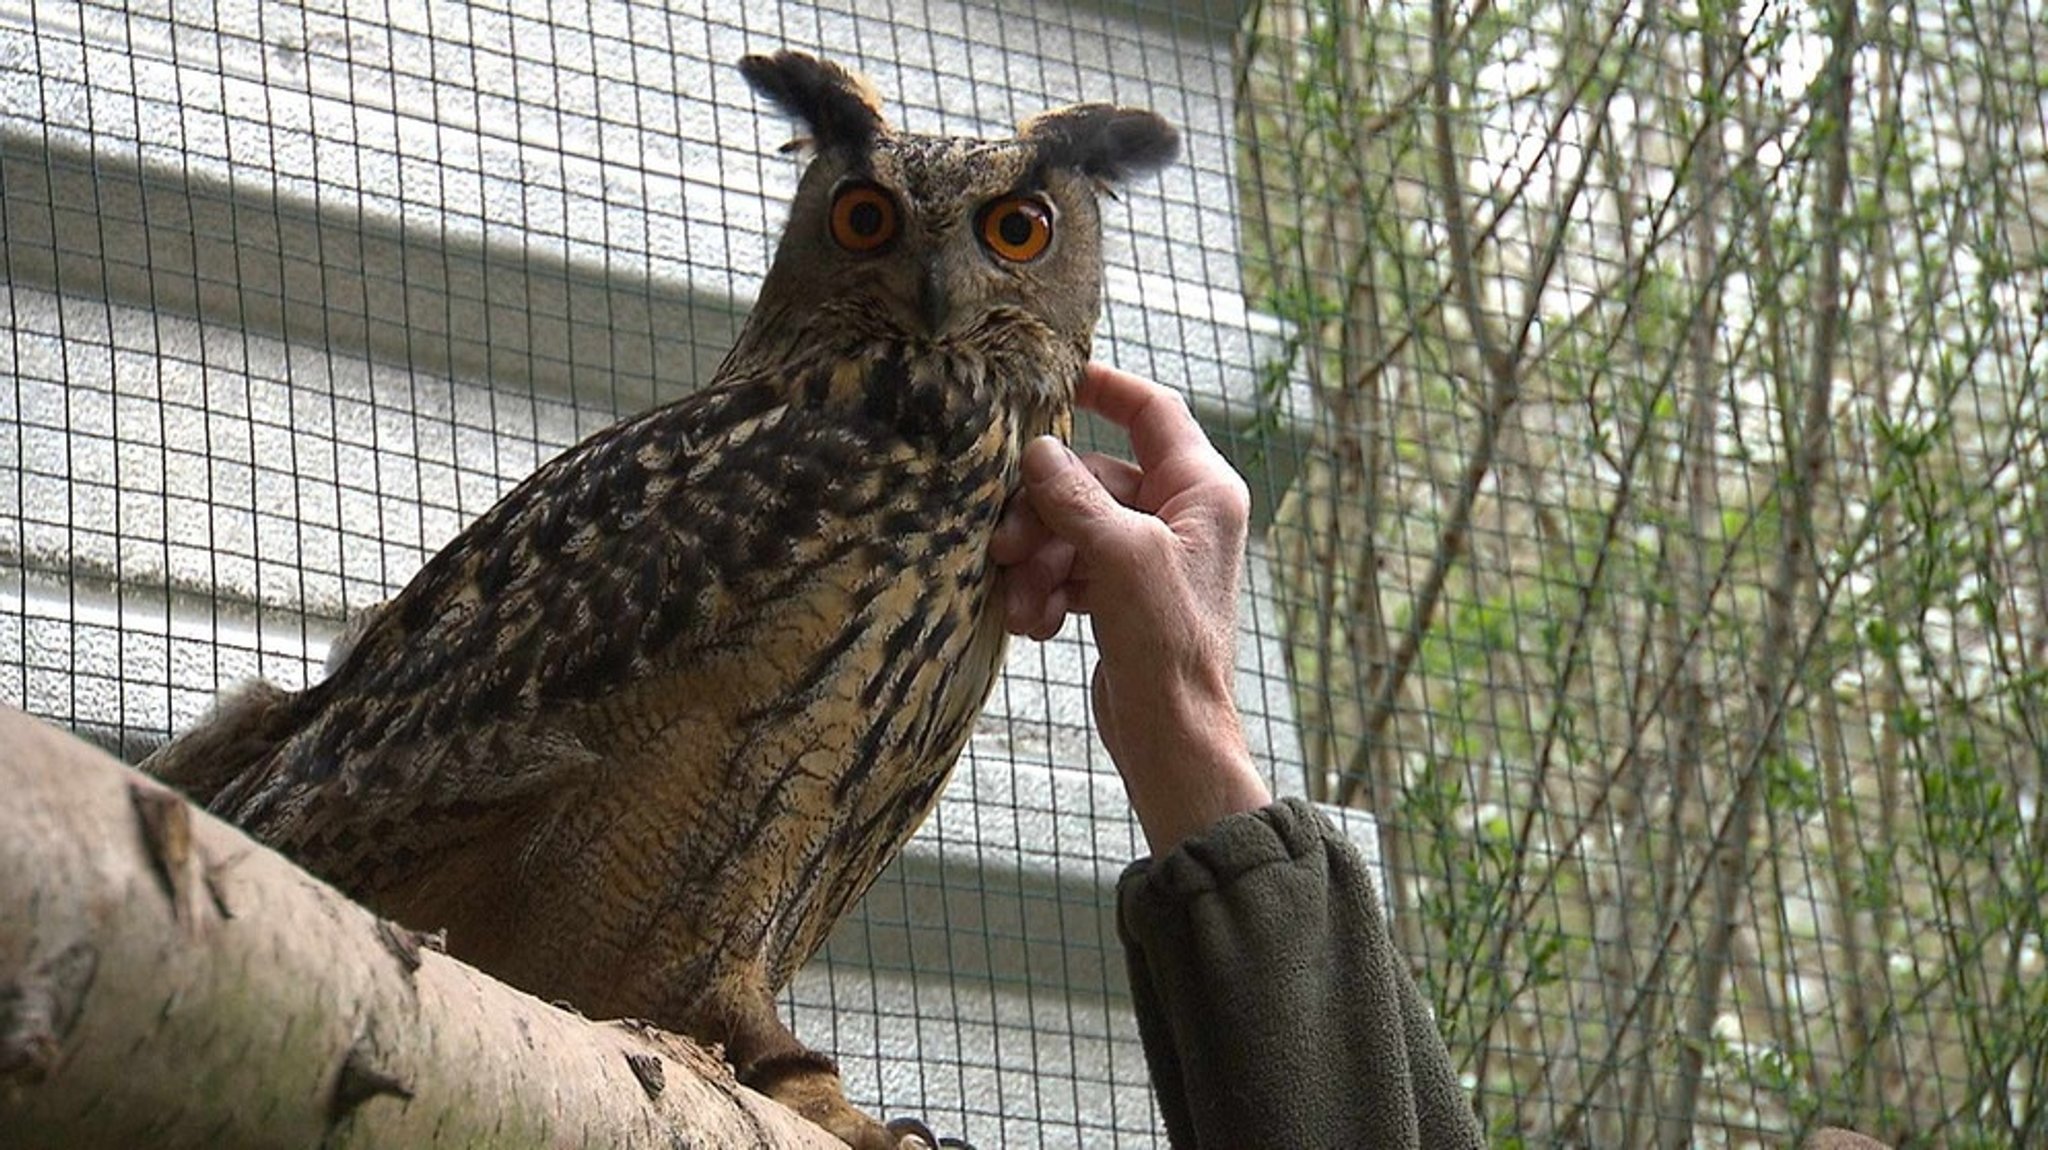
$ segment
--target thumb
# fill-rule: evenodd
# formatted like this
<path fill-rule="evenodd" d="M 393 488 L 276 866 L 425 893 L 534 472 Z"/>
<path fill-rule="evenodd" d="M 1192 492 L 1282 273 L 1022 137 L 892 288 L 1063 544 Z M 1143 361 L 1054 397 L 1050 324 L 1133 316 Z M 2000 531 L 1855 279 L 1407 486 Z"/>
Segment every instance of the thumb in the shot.
<path fill-rule="evenodd" d="M 1023 481 L 1032 507 L 1047 529 L 1083 552 L 1093 551 L 1119 532 L 1122 517 L 1129 514 L 1102 485 L 1098 479 L 1064 443 L 1052 436 L 1040 436 L 1027 445 L 1020 460 Z"/>

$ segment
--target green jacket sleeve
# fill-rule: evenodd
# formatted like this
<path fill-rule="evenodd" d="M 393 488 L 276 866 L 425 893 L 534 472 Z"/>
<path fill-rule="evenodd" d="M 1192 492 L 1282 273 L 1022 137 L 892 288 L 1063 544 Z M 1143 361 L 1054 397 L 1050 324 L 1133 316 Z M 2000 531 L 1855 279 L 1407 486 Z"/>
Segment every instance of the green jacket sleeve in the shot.
<path fill-rule="evenodd" d="M 1139 860 L 1119 883 L 1119 919 L 1142 1041 L 1171 1141 L 1178 1149 L 1279 1146 L 1454 1150 L 1483 1146 L 1479 1127 L 1417 988 L 1393 946 L 1364 862 L 1354 847 L 1305 801 L 1284 800 L 1255 813 L 1233 816 L 1159 860 Z"/>

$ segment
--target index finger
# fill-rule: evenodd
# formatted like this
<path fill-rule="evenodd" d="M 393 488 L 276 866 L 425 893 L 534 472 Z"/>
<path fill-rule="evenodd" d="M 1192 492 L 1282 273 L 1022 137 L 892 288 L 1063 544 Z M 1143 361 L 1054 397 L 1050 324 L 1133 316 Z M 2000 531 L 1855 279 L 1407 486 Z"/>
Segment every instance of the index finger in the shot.
<path fill-rule="evenodd" d="M 1150 471 L 1174 456 L 1190 453 L 1207 454 L 1214 450 L 1182 395 L 1174 389 L 1105 365 L 1089 363 L 1076 396 L 1079 406 L 1098 413 L 1127 432 L 1139 467 Z"/>

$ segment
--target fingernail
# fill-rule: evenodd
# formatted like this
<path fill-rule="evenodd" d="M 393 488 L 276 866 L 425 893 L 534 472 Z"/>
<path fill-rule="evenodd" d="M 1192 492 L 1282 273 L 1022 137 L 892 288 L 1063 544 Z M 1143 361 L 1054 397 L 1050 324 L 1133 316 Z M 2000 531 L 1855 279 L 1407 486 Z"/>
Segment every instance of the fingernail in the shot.
<path fill-rule="evenodd" d="M 1021 462 L 1026 481 L 1040 481 L 1050 478 L 1077 462 L 1077 458 L 1067 445 L 1053 435 L 1040 436 L 1026 447 Z"/>

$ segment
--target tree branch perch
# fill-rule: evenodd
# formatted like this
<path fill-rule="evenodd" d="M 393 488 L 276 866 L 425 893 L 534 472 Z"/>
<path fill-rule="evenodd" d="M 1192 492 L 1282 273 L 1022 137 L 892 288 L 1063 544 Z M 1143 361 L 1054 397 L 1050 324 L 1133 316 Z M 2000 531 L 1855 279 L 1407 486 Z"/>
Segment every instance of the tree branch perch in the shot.
<path fill-rule="evenodd" d="M 0 707 L 0 1045 L 0 1124 L 10 1146 L 317 1147 L 387 1146 L 612 1147 L 735 1145 L 828 1149 L 840 1144 L 788 1110 L 738 1085 L 723 1061 L 691 1040 L 631 1022 L 593 1022 L 508 987 L 435 950 L 433 940 L 381 919 L 143 774 L 12 708 Z"/>

